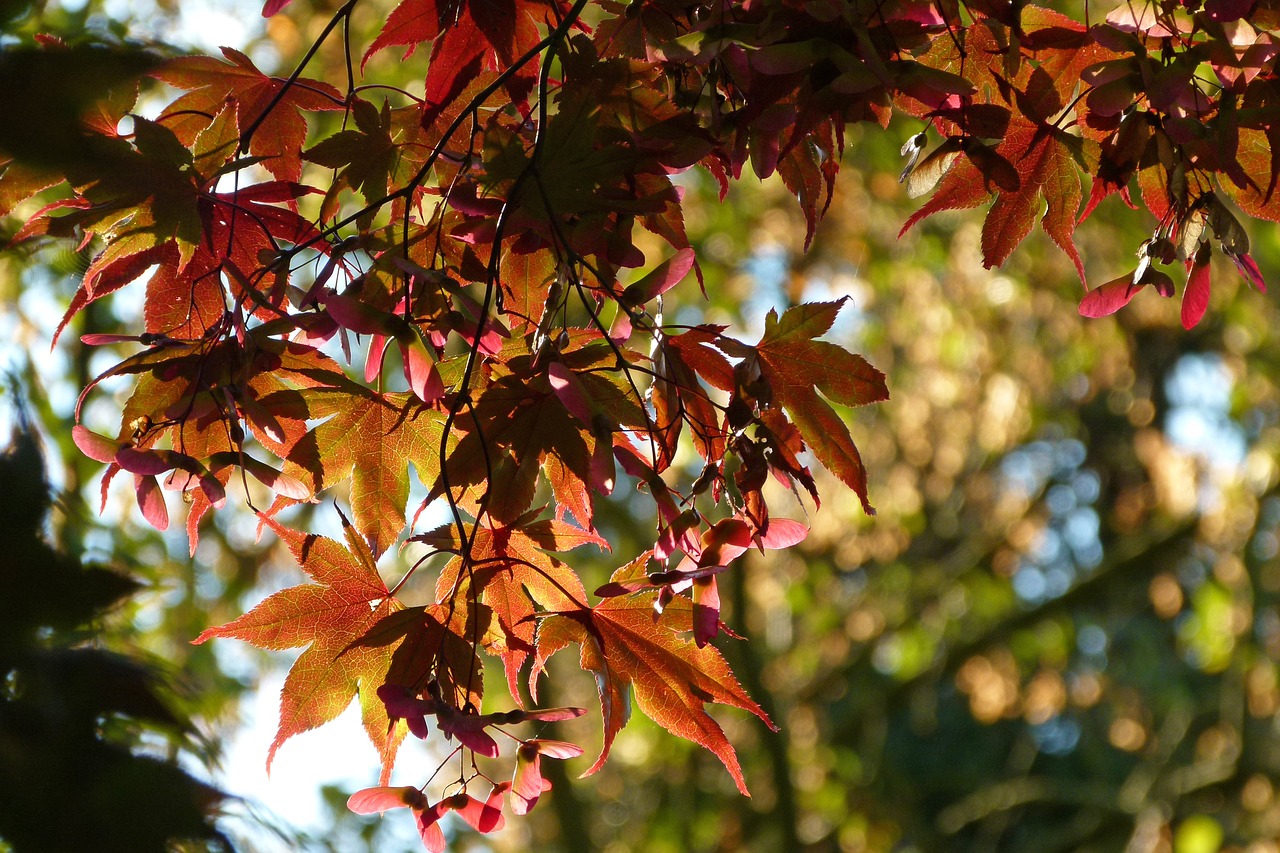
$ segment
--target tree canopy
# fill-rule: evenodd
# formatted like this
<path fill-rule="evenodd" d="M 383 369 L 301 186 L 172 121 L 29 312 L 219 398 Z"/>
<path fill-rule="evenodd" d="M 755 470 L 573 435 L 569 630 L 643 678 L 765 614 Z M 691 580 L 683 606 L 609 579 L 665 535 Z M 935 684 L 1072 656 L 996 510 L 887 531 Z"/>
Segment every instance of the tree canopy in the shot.
<path fill-rule="evenodd" d="M 854 232 L 841 169 L 848 139 L 882 135 L 901 156 L 897 181 L 920 206 L 900 219 L 901 235 L 942 212 L 988 205 L 967 256 L 974 273 L 1011 263 L 1037 221 L 1083 284 L 1092 253 L 1077 249 L 1076 229 L 1118 202 L 1146 210 L 1145 240 L 1096 246 L 1108 269 L 1075 309 L 1087 319 L 1118 313 L 1146 286 L 1180 299 L 1183 333 L 1230 337 L 1208 312 L 1212 288 L 1266 287 L 1242 219 L 1277 221 L 1275 29 L 1280 5 L 1256 2 L 1156 2 L 1063 10 L 1006 2 L 729 2 L 697 6 L 654 0 L 348 3 L 327 11 L 272 0 L 261 11 L 316 24 L 292 72 L 274 76 L 234 46 L 210 57 L 44 33 L 4 50 L 5 113 L 43 116 L 0 129 L 0 214 L 22 213 L 10 244 L 20 251 L 65 241 L 88 260 L 56 331 L 111 357 L 87 356 L 71 436 L 82 454 L 103 465 L 102 503 L 117 476 L 131 481 L 141 515 L 158 531 L 171 524 L 166 492 L 181 494 L 191 554 L 225 503 L 243 503 L 309 579 L 190 639 L 238 639 L 268 650 L 302 649 L 283 686 L 278 732 L 265 761 L 292 736 L 330 721 L 355 700 L 382 767 L 379 785 L 352 793 L 347 806 L 360 815 L 407 807 L 428 850 L 444 850 L 447 814 L 487 833 L 530 811 L 583 746 L 553 737 L 585 709 L 538 700 L 562 695 L 556 653 L 572 646 L 596 687 L 603 743 L 586 775 L 601 771 L 634 706 L 660 727 L 711 751 L 743 795 L 749 779 L 711 703 L 736 707 L 776 729 L 761 662 L 725 643 L 749 609 L 743 576 L 751 551 L 778 561 L 810 539 L 888 564 L 862 604 L 843 615 L 813 602 L 843 633 L 900 658 L 813 663 L 798 707 L 813 706 L 875 670 L 895 677 L 893 688 L 866 687 L 861 701 L 906 702 L 922 684 L 951 677 L 982 724 L 1024 713 L 1040 754 L 1089 760 L 1044 733 L 1089 686 L 1066 679 L 1046 640 L 1024 691 L 1015 637 L 1123 575 L 1135 559 L 1213 536 L 1158 494 L 1153 388 L 1172 379 L 1175 359 L 1111 341 L 1127 369 L 1076 354 L 1075 375 L 1126 374 L 1131 399 L 1018 449 L 1011 418 L 1020 388 L 1040 381 L 1074 395 L 1069 376 L 1015 344 L 962 341 L 952 364 L 928 342 L 953 324 L 931 312 L 952 295 L 913 293 L 909 278 L 878 293 L 876 310 L 918 311 L 917 339 L 881 341 L 890 365 L 829 340 L 850 312 L 869 313 L 834 286 L 821 299 L 793 291 L 747 335 L 707 312 L 727 286 L 701 216 L 743 191 L 743 174 L 779 179 L 799 218 L 799 250 L 826 257 L 818 225 L 829 215 Z M 1195 722 L 1129 701 L 1105 736 L 1123 753 L 1160 718 L 1164 758 L 1120 788 L 1119 817 L 1092 801 L 1076 803 L 1078 833 L 1161 831 L 1182 802 L 1150 812 L 1145 801 Z M 981 844 L 1010 805 L 1057 800 L 1068 766 L 957 799 L 922 783 L 908 799 L 937 800 L 936 829 Z M 1145 578 L 1158 618 L 1181 613 L 1185 587 L 1233 611 L 1235 590 L 1272 594 L 1260 567 L 1205 558 L 1219 586 L 1161 570 Z M 1021 600 L 966 619 L 913 588 L 932 576 L 976 599 L 982 570 L 1022 581 Z M 896 513 L 852 545 L 822 526 L 850 493 L 865 516 L 887 491 Z M 437 775 L 391 782 L 397 753 L 407 735 L 448 743 Z M 1115 437 L 1114 479 L 1089 485 L 1077 430 Z M 143 290 L 138 328 L 103 327 L 99 301 L 126 288 Z M 985 454 L 1001 454 L 1002 486 L 957 480 Z M 827 732 L 838 743 L 891 749 L 895 733 L 868 730 Z M 1265 474 L 1238 542 L 1259 536 L 1273 476 Z M 886 420 L 915 417 L 924 439 L 893 448 Z M 793 815 L 797 793 L 777 762 L 770 795 Z M 855 408 L 888 401 L 892 368 L 907 382 L 893 415 Z M 882 462 L 899 457 L 935 465 L 920 484 Z M 1059 323 L 1023 294 L 1029 310 L 1009 328 Z M 925 505 L 950 514 L 951 534 L 919 522 Z M 1035 593 L 1032 568 L 1046 587 L 1070 563 L 1066 590 Z M 967 412 L 958 388 L 974 381 L 984 411 Z M 1032 533 L 1072 554 L 1059 560 L 1031 548 Z M 1095 510 L 1104 492 L 1115 507 L 1104 536 Z M 580 567 L 610 553 L 607 579 Z M 109 427 L 83 415 L 114 407 Z M 619 526 L 619 505 L 645 523 Z M 935 624 L 903 607 L 936 608 Z"/>

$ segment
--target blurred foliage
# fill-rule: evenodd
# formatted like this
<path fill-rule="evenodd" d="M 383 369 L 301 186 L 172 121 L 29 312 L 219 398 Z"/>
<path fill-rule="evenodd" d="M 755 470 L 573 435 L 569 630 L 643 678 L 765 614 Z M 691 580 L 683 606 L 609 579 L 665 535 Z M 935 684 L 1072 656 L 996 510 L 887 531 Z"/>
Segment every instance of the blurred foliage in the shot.
<path fill-rule="evenodd" d="M 912 128 L 854 139 L 847 153 L 836 200 L 810 253 L 800 254 L 801 220 L 780 186 L 743 184 L 720 206 L 697 175 L 687 185 L 706 205 L 690 217 L 709 276 L 711 320 L 758 326 L 764 306 L 851 295 L 856 316 L 832 332 L 888 373 L 893 400 L 872 410 L 851 411 L 879 515 L 867 520 L 853 500 L 808 509 L 814 532 L 796 551 L 760 557 L 728 576 L 729 623 L 750 638 L 725 647 L 743 681 L 783 727 L 777 737 L 739 718 L 725 720 L 744 757 L 754 798 L 741 801 L 715 765 L 651 727 L 633 725 L 620 739 L 613 762 L 589 783 L 573 785 L 573 800 L 530 830 L 538 849 L 552 849 L 570 821 L 595 849 L 610 851 L 840 850 L 845 851 L 1280 851 L 1279 637 L 1280 401 L 1270 331 L 1280 319 L 1272 301 L 1238 287 L 1232 269 L 1216 269 L 1210 321 L 1190 334 L 1180 328 L 1176 300 L 1138 299 L 1115 318 L 1091 322 L 1075 315 L 1081 292 L 1065 257 L 1045 240 L 1023 245 L 1005 270 L 982 269 L 975 217 L 953 214 L 899 239 L 896 233 L 912 208 L 896 182 L 898 143 Z M 1150 228 L 1147 215 L 1115 203 L 1103 224 L 1081 231 L 1084 254 L 1098 274 L 1124 266 L 1118 252 Z M 1280 243 L 1274 232 L 1255 234 L 1270 280 L 1280 271 Z"/>
<path fill-rule="evenodd" d="M 193 850 L 227 850 L 224 836 L 214 828 L 214 812 L 223 795 L 187 774 L 163 747 L 177 748 L 194 736 L 193 727 L 166 703 L 164 684 L 172 679 L 160 662 L 122 655 L 94 645 L 95 626 L 110 609 L 138 588 L 127 576 L 81 562 L 48 546 L 40 536 L 50 503 L 39 444 L 21 416 L 8 446 L 0 455 L 0 527 L 7 554 L 0 567 L 0 745 L 0 847 L 20 853 L 73 853 L 87 849 L 127 853 L 166 852 L 183 843 Z"/>
<path fill-rule="evenodd" d="M 639 717 L 620 735 L 607 768 L 584 783 L 567 778 L 588 765 L 599 720 L 565 724 L 564 736 L 587 745 L 587 758 L 545 766 L 557 787 L 529 817 L 484 842 L 500 849 L 635 851 L 1132 851 L 1280 853 L 1280 359 L 1271 335 L 1280 322 L 1275 300 L 1241 289 L 1233 269 L 1215 269 L 1210 313 L 1192 333 L 1180 329 L 1177 303 L 1146 292 L 1113 318 L 1086 321 L 1075 314 L 1082 292 L 1067 259 L 1045 239 L 1029 239 L 1002 270 L 982 269 L 977 214 L 942 215 L 897 238 L 913 206 L 897 182 L 899 144 L 918 128 L 895 126 L 885 133 L 851 129 L 836 199 L 810 252 L 802 254 L 803 217 L 780 183 L 745 181 L 721 204 L 707 175 L 686 174 L 689 228 L 707 276 L 708 303 L 690 288 L 667 299 L 667 320 L 726 322 L 758 333 L 766 308 L 812 299 L 851 297 L 833 334 L 888 374 L 892 401 L 848 413 L 868 468 L 875 519 L 844 498 L 787 513 L 815 526 L 801 548 L 753 559 L 723 577 L 726 622 L 749 639 L 721 643 L 745 686 L 783 728 L 776 736 L 743 715 L 720 716 L 743 761 L 754 797 L 742 799 L 716 760 Z M 113 502 L 103 523 L 78 495 L 95 491 L 94 464 L 77 455 L 64 428 L 75 391 L 51 387 L 46 397 L 33 367 L 26 377 L 39 418 L 59 451 L 66 512 L 59 531 L 65 545 L 130 569 L 146 587 L 110 625 L 107 643 L 160 655 L 183 673 L 181 711 L 204 720 L 227 719 L 245 682 L 224 672 L 209 647 L 186 643 L 211 622 L 224 621 L 281 571 L 244 519 L 220 513 L 192 560 Z M 17 341 L 44 353 L 37 288 L 65 304 L 84 259 L 35 257 L 15 290 L 17 260 L 0 258 L 1 298 L 15 310 Z M 1111 277 L 1151 228 L 1150 216 L 1112 198 L 1078 234 L 1094 282 Z M 338 3 L 296 1 L 253 49 L 293 58 L 304 52 Z M 318 850 L 392 850 L 379 827 L 342 811 L 344 792 L 332 791 L 333 833 L 299 843 Z M 599 521 L 616 550 L 593 569 L 597 580 L 635 554 L 648 523 L 620 496 Z M 85 386 L 93 356 L 67 334 L 53 357 L 68 389 Z M 1268 228 L 1252 235 L 1256 255 L 1268 280 L 1280 282 L 1280 235 Z M 352 44 L 367 43 L 381 23 L 380 4 L 368 3 L 353 18 Z M 3 13 L 31 32 L 35 13 L 67 16 L 53 4 L 4 4 Z M 97 303 L 78 332 L 111 329 L 129 309 Z M 344 60 L 336 44 L 323 47 L 309 75 L 341 77 Z M 575 672 L 576 693 L 543 700 L 595 705 L 589 676 Z M 398 59 L 386 51 L 370 62 L 369 77 L 394 75 Z M 422 55 L 400 65 L 406 88 L 420 87 Z M 458 836 L 455 849 L 481 849 L 477 838 Z"/>

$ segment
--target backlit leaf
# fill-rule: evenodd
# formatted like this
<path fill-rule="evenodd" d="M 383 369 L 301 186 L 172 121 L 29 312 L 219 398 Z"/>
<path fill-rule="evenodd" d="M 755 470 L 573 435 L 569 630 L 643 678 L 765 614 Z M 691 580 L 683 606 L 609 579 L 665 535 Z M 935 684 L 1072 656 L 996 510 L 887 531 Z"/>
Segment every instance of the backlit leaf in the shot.
<path fill-rule="evenodd" d="M 712 751 L 723 762 L 742 794 L 749 793 L 733 748 L 718 723 L 706 712 L 705 704 L 711 701 L 748 710 L 774 729 L 766 713 L 743 691 L 718 650 L 710 645 L 699 648 L 686 633 L 692 629 L 691 604 L 679 598 L 655 622 L 653 608 L 656 593 L 640 593 L 608 599 L 590 610 L 548 617 L 539 628 L 533 675 L 535 681 L 550 656 L 570 643 L 580 644 L 582 668 L 594 674 L 601 699 L 605 727 L 604 746 L 594 765 L 584 775 L 596 772 L 607 759 L 614 737 L 629 718 L 629 695 L 633 690 L 637 706 L 659 725 Z"/>
<path fill-rule="evenodd" d="M 444 416 L 438 411 L 423 407 L 409 394 L 379 395 L 371 391 L 359 396 L 346 393 L 318 391 L 307 394 L 309 416 L 329 418 L 292 446 L 284 473 L 305 483 L 317 493 L 351 477 L 351 501 L 355 525 L 377 556 L 393 544 L 404 529 L 409 490 L 408 465 L 412 463 L 424 485 L 433 485 L 438 471 Z"/>
<path fill-rule="evenodd" d="M 254 135 L 248 140 L 248 153 L 264 157 L 263 165 L 281 180 L 297 181 L 301 173 L 300 155 L 306 138 L 307 127 L 303 111 L 341 110 L 345 98 L 329 83 L 304 78 L 286 90 L 283 80 L 266 76 L 243 52 L 223 47 L 225 61 L 205 56 L 180 57 L 169 61 L 152 73 L 158 80 L 189 92 L 175 100 L 157 120 L 169 126 L 185 141 L 190 141 L 209 123 L 200 116 L 211 119 L 220 113 L 225 102 L 235 103 L 237 126 L 242 139 L 252 130 Z"/>
<path fill-rule="evenodd" d="M 304 534 L 267 521 L 288 547 L 295 560 L 314 582 L 289 588 L 273 594 L 233 622 L 204 631 L 194 642 L 201 643 L 216 637 L 241 639 L 263 649 L 280 650 L 307 646 L 291 668 L 282 690 L 280 723 L 267 757 L 268 770 L 278 749 L 292 736 L 330 722 L 359 696 L 364 727 L 384 763 L 384 777 L 388 772 L 405 729 L 391 726 L 383 704 L 375 694 L 391 662 L 392 648 L 352 647 L 375 623 L 402 608 L 381 580 L 369 548 L 344 518 L 345 545 L 321 536 Z"/>
<path fill-rule="evenodd" d="M 865 469 L 847 427 L 823 397 L 847 405 L 863 405 L 889 399 L 884 376 L 864 359 L 833 344 L 814 339 L 829 329 L 845 300 L 836 302 L 800 305 L 787 310 L 780 319 L 771 311 L 767 318 L 765 334 L 755 349 L 761 372 L 774 398 L 789 414 L 807 444 L 823 464 L 855 492 L 869 514 L 873 512 L 868 498 Z"/>

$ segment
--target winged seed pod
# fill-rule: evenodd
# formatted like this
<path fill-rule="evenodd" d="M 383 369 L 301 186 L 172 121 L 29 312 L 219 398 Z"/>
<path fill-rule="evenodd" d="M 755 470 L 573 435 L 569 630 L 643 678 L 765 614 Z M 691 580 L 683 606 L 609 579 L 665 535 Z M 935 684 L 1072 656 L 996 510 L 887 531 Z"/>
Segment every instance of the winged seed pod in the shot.
<path fill-rule="evenodd" d="M 1246 232 L 1234 215 L 1212 192 L 1204 196 L 1209 224 L 1215 235 L 1220 240 L 1224 252 L 1230 255 L 1243 256 L 1249 253 L 1249 240 Z"/>
<path fill-rule="evenodd" d="M 899 183 L 903 183 L 917 164 L 927 142 L 927 132 L 923 130 L 910 137 L 900 150 L 900 154 L 908 159 L 899 177 Z"/>
<path fill-rule="evenodd" d="M 905 175 L 908 197 L 916 198 L 932 192 L 960 155 L 965 143 L 965 137 L 948 137 L 917 166 Z"/>
<path fill-rule="evenodd" d="M 1198 202 L 1190 209 L 1185 217 L 1180 222 L 1178 232 L 1178 255 L 1181 260 L 1186 261 L 1195 257 L 1202 242 L 1207 222 L 1207 215 L 1203 207 Z"/>

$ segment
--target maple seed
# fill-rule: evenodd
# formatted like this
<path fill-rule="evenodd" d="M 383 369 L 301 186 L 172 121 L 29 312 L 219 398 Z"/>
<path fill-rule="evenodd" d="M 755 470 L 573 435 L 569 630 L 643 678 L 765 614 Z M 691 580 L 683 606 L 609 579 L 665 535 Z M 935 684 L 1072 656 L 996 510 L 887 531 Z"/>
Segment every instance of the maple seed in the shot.
<path fill-rule="evenodd" d="M 690 496 L 697 496 L 703 494 L 710 486 L 719 473 L 719 467 L 714 463 L 708 462 L 690 488 Z"/>
<path fill-rule="evenodd" d="M 389 718 L 393 722 L 399 719 L 405 719 L 411 734 L 424 740 L 428 735 L 425 717 L 436 714 L 439 705 L 434 699 L 421 699 L 414 696 L 404 687 L 394 684 L 383 684 L 377 688 L 376 694 L 383 703 Z"/>
<path fill-rule="evenodd" d="M 575 718 L 585 713 L 585 709 L 574 707 L 553 708 L 529 711 L 517 710 L 487 714 L 465 713 L 444 704 L 436 704 L 436 711 L 439 728 L 447 739 L 457 738 L 463 745 L 479 754 L 495 758 L 498 754 L 498 743 L 484 730 L 492 726 L 530 721 L 560 721 Z"/>
<path fill-rule="evenodd" d="M 364 789 L 353 794 L 347 801 L 348 809 L 358 814 L 380 813 L 392 808 L 408 807 L 421 810 L 427 807 L 426 798 L 419 789 L 409 786 L 379 787 Z"/>
<path fill-rule="evenodd" d="M 532 739 L 523 742 L 517 751 L 517 763 L 510 789 L 512 796 L 512 811 L 517 815 L 525 815 L 534 808 L 541 794 L 551 790 L 552 784 L 542 777 L 540 767 L 541 757 L 545 755 L 550 758 L 565 759 L 579 756 L 584 752 L 581 748 L 573 744 L 558 741 Z"/>
<path fill-rule="evenodd" d="M 426 849 L 432 853 L 442 853 L 446 847 L 446 840 L 437 823 L 447 812 L 454 811 L 479 832 L 486 833 L 501 829 L 504 823 L 501 808 L 501 799 L 506 789 L 505 783 L 494 787 L 489 797 L 483 802 L 472 798 L 463 790 L 431 806 L 419 789 L 410 787 L 375 787 L 358 791 L 348 799 L 348 809 L 359 814 L 370 814 L 396 808 L 408 807 L 413 811 L 420 836 Z"/>
<path fill-rule="evenodd" d="M 908 159 L 899 177 L 899 183 L 903 183 L 915 167 L 927 143 L 927 131 L 922 131 L 908 139 L 901 149 L 900 154 Z"/>

